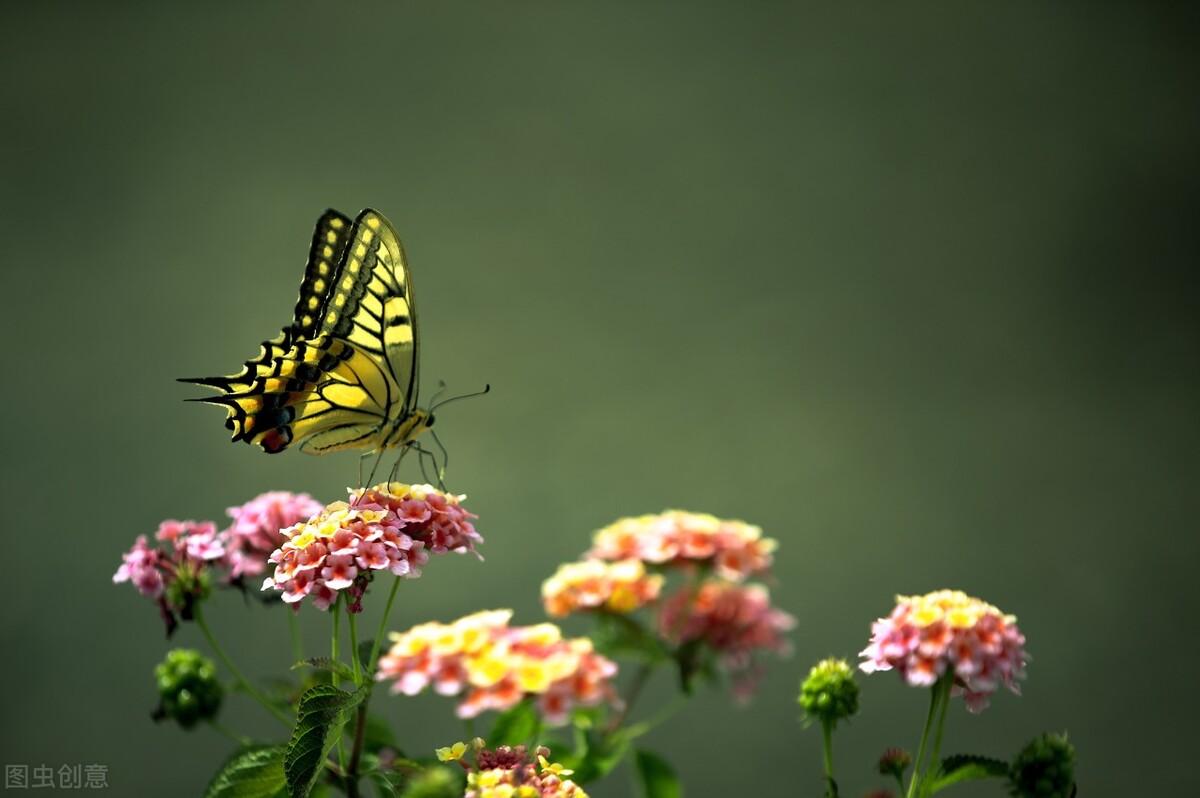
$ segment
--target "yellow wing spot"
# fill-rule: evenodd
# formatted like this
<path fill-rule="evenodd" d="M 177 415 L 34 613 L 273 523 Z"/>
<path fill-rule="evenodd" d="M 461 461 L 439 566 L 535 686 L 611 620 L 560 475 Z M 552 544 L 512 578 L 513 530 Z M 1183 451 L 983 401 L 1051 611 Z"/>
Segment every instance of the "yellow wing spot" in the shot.
<path fill-rule="evenodd" d="M 326 285 L 324 279 L 317 279 L 313 285 L 313 290 L 317 292 L 322 292 Z"/>
<path fill-rule="evenodd" d="M 333 250 L 332 247 L 327 245 L 323 249 L 323 256 L 326 258 L 332 258 L 333 254 Z"/>
<path fill-rule="evenodd" d="M 336 233 L 329 231 L 326 235 L 326 239 L 329 244 L 336 243 L 337 239 Z"/>
<path fill-rule="evenodd" d="M 365 243 L 359 243 L 355 250 L 355 255 L 361 258 L 365 256 L 367 249 Z"/>
<path fill-rule="evenodd" d="M 338 314 L 336 310 L 330 310 L 326 317 L 326 321 L 331 324 L 335 322 L 338 318 Z"/>
<path fill-rule="evenodd" d="M 304 315 L 302 319 L 302 324 L 306 326 L 312 324 L 312 317 L 308 315 Z"/>
<path fill-rule="evenodd" d="M 351 260 L 348 266 L 349 271 L 352 273 L 357 273 L 360 265 L 359 261 L 355 260 Z"/>
<path fill-rule="evenodd" d="M 351 276 L 347 275 L 343 280 L 341 284 L 343 289 L 348 290 L 353 286 L 354 282 Z"/>
<path fill-rule="evenodd" d="M 325 262 L 321 262 L 318 267 L 319 274 L 323 276 L 327 274 L 329 270 L 329 264 Z"/>
<path fill-rule="evenodd" d="M 362 232 L 362 241 L 366 244 L 370 244 L 374 237 L 374 234 L 372 230 L 369 229 Z"/>
<path fill-rule="evenodd" d="M 308 301 L 308 305 L 309 309 L 315 310 L 319 304 L 319 299 L 315 296 L 311 296 Z"/>
<path fill-rule="evenodd" d="M 341 229 L 344 225 L 343 221 L 339 218 L 335 217 L 330 219 L 330 226 L 336 230 Z"/>
<path fill-rule="evenodd" d="M 340 308 L 344 306 L 346 299 L 346 294 L 339 294 L 335 298 L 334 303 L 336 307 Z"/>
<path fill-rule="evenodd" d="M 366 220 L 367 226 L 372 230 L 378 230 L 380 225 L 378 217 L 374 216 L 369 216 Z"/>

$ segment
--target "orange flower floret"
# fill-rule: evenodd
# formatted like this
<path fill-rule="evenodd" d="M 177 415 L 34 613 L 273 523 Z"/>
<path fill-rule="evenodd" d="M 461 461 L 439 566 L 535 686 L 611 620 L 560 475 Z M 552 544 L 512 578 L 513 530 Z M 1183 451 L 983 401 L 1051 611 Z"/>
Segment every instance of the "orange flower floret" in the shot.
<path fill-rule="evenodd" d="M 638 559 L 616 561 L 588 560 L 561 565 L 555 574 L 542 584 L 543 605 L 549 615 L 559 617 L 583 610 L 603 609 L 623 614 L 632 612 L 657 599 L 664 580 L 662 575 L 647 574 L 644 564 Z"/>

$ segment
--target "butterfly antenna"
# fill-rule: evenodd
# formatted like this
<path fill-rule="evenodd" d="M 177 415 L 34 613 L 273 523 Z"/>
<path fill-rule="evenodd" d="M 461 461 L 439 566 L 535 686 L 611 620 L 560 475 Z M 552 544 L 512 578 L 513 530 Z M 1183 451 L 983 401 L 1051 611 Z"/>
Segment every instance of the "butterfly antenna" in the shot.
<path fill-rule="evenodd" d="M 433 413 L 437 408 L 458 400 L 484 395 L 490 392 L 490 384 L 486 384 L 483 390 L 471 393 L 451 397 L 437 404 L 431 406 L 428 412 Z"/>
<path fill-rule="evenodd" d="M 443 380 L 439 380 L 437 389 L 430 400 L 430 405 L 436 405 L 439 396 L 446 390 L 447 386 L 446 382 Z"/>

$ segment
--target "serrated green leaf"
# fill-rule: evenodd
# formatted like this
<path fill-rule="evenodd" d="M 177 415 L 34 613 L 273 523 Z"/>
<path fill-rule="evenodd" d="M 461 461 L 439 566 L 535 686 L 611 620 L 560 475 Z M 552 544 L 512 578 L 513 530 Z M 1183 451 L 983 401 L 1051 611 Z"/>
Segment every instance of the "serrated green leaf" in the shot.
<path fill-rule="evenodd" d="M 540 720 L 532 701 L 525 700 L 498 716 L 492 727 L 490 734 L 486 739 L 489 747 L 494 748 L 501 745 L 515 746 L 528 743 L 537 732 Z"/>
<path fill-rule="evenodd" d="M 330 685 L 318 685 L 311 688 L 301 696 L 297 712 L 297 722 L 285 752 L 283 766 L 289 794 L 293 798 L 306 798 L 319 778 L 326 758 L 340 736 L 347 717 L 366 696 L 370 688 L 368 683 L 352 694 Z"/>
<path fill-rule="evenodd" d="M 204 794 L 205 798 L 269 798 L 284 794 L 285 780 L 283 768 L 284 745 L 269 746 L 253 746 L 240 749 L 227 759 L 208 786 Z"/>
<path fill-rule="evenodd" d="M 642 798 L 682 798 L 683 793 L 682 786 L 671 765 L 663 758 L 649 751 L 638 749 L 635 753 L 635 768 Z"/>
<path fill-rule="evenodd" d="M 930 784 L 927 794 L 931 795 L 945 788 L 961 782 L 991 778 L 1006 777 L 1008 773 L 1008 763 L 996 759 L 975 755 L 964 754 L 951 756 L 943 759 L 937 775 Z"/>

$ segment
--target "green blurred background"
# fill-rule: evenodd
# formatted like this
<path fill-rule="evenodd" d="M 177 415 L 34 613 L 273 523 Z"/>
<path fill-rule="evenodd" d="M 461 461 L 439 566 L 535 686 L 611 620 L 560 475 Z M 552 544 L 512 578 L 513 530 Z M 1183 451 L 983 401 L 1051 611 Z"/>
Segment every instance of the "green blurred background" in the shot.
<path fill-rule="evenodd" d="M 471 494 L 488 560 L 441 559 L 402 591 L 396 626 L 512 605 L 520 622 L 539 621 L 539 580 L 585 548 L 590 531 L 620 515 L 680 506 L 756 521 L 781 542 L 772 595 L 799 620 L 792 659 L 776 663 L 749 709 L 709 693 L 651 737 L 696 795 L 818 795 L 819 735 L 797 724 L 797 678 L 819 656 L 855 654 L 896 593 L 959 586 L 1019 615 L 1033 659 L 1023 699 L 1001 694 L 980 718 L 953 710 L 948 748 L 1009 755 L 1038 731 L 1068 729 L 1080 750 L 1081 796 L 1163 794 L 1194 786 L 1194 678 L 1200 407 L 1196 202 L 1200 175 L 1196 13 L 1182 5 L 967 3 L 838 6 L 595 3 L 75 5 L 7 2 L 0 9 L 0 227 L 7 292 L 4 468 L 3 761 L 10 763 L 107 763 L 113 795 L 197 795 L 230 745 L 214 734 L 154 726 L 151 669 L 167 647 L 153 606 L 111 579 L 122 551 L 164 517 L 223 518 L 224 508 L 270 488 L 305 490 L 331 501 L 355 480 L 355 455 L 270 457 L 227 441 L 218 410 L 185 404 L 175 376 L 229 372 L 289 318 L 313 221 L 324 208 L 379 207 L 401 229 L 414 270 L 422 314 L 425 382 L 467 392 L 491 381 L 494 394 L 439 412 L 453 488 Z M 927 697 L 886 675 L 864 679 L 864 712 L 837 740 L 846 794 L 865 791 L 872 760 L 886 744 L 915 745 Z M 265 677 L 289 664 L 283 617 L 220 594 L 209 615 L 245 670 Z M 418 751 L 462 736 L 446 698 L 381 703 Z M 228 725 L 266 734 L 274 729 L 256 705 L 231 701 Z M 325 644 L 329 617 L 303 611 L 308 639 Z M 628 795 L 620 773 L 593 794 Z M 172 643 L 204 645 L 190 624 Z"/>

